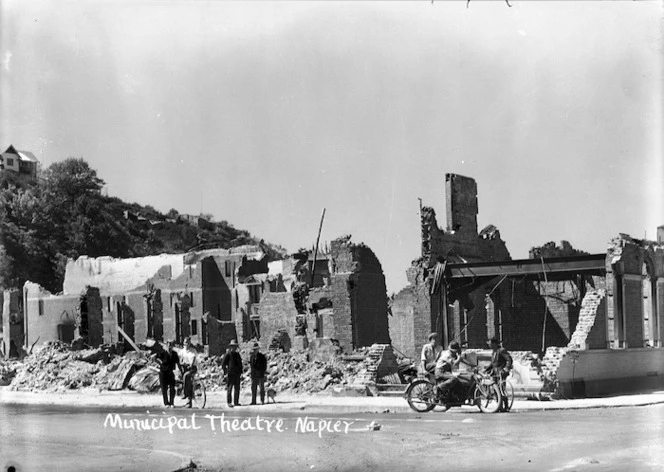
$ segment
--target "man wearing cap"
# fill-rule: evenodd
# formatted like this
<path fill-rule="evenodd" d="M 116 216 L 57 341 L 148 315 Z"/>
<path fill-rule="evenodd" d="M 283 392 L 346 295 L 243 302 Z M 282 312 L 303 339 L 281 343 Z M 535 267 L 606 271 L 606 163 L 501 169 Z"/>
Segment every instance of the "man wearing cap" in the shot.
<path fill-rule="evenodd" d="M 443 351 L 443 347 L 438 344 L 438 337 L 437 333 L 431 333 L 428 337 L 429 343 L 425 344 L 422 349 L 421 356 L 420 372 L 424 375 L 434 372 L 437 360 Z"/>
<path fill-rule="evenodd" d="M 499 377 L 501 381 L 508 377 L 513 365 L 513 359 L 507 350 L 501 346 L 501 342 L 498 338 L 494 337 L 487 341 L 490 346 L 493 352 L 492 351 L 491 365 L 485 368 L 485 372 L 490 373 L 495 377 Z M 507 411 L 509 408 L 509 399 L 504 396 L 500 411 Z"/>
<path fill-rule="evenodd" d="M 243 370 L 241 355 L 238 351 L 238 345 L 236 340 L 232 340 L 229 345 L 229 349 L 224 356 L 222 360 L 222 366 L 224 373 L 227 377 L 226 383 L 227 389 L 227 403 L 229 407 L 240 406 L 239 400 L 241 377 Z"/>
<path fill-rule="evenodd" d="M 164 404 L 167 408 L 174 408 L 175 384 L 175 379 L 174 370 L 177 365 L 182 374 L 183 369 L 178 354 L 173 350 L 174 340 L 167 340 L 167 349 L 161 349 L 156 355 L 156 360 L 160 366 L 159 378 Z"/>
<path fill-rule="evenodd" d="M 260 389 L 261 404 L 264 404 L 265 396 L 265 375 L 267 368 L 267 359 L 265 355 L 259 351 L 260 347 L 258 342 L 254 342 L 249 362 L 250 366 L 252 400 L 251 405 L 256 405 L 257 391 L 259 387 Z"/>
<path fill-rule="evenodd" d="M 437 386 L 440 392 L 445 391 L 449 391 L 461 383 L 460 379 L 453 372 L 453 368 L 458 365 L 461 360 L 461 355 L 462 349 L 458 342 L 454 341 L 449 344 L 448 349 L 443 351 L 438 358 L 435 369 L 435 377 L 437 382 Z"/>

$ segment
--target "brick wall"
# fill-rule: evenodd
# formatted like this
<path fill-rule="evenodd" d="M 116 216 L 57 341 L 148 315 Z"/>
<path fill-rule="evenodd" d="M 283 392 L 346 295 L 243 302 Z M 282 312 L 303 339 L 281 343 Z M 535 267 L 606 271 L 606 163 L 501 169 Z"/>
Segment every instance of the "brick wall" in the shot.
<path fill-rule="evenodd" d="M 334 326 L 331 333 L 327 336 L 338 340 L 345 352 L 351 352 L 353 349 L 353 318 L 350 288 L 349 284 L 352 284 L 351 274 L 334 274 L 331 276 L 330 295 L 334 312 Z"/>
<path fill-rule="evenodd" d="M 595 320 L 586 339 L 587 349 L 605 349 L 609 348 L 609 344 L 607 334 L 607 320 L 606 315 L 607 309 L 606 298 L 602 297 L 596 310 Z"/>
<path fill-rule="evenodd" d="M 643 347 L 644 339 L 642 303 L 643 302 L 642 293 L 642 284 L 640 276 L 631 277 L 628 275 L 623 276 L 623 290 L 625 317 L 625 338 L 627 343 L 627 347 Z"/>
<path fill-rule="evenodd" d="M 349 236 L 332 241 L 330 251 L 332 274 L 330 278 L 330 294 L 334 311 L 334 338 L 338 340 L 345 351 L 349 352 L 356 348 L 367 346 L 377 343 L 389 343 L 388 312 L 385 280 L 380 263 L 371 249 L 364 245 L 351 243 Z"/>
<path fill-rule="evenodd" d="M 567 346 L 569 339 L 547 307 L 544 298 L 540 296 L 537 284 L 526 280 L 513 282 L 507 280 L 497 288 L 501 302 L 501 310 L 503 321 L 503 341 L 506 348 L 514 350 L 540 352 L 542 351 L 542 336 L 545 332 L 545 346 Z M 546 329 L 544 329 L 544 319 L 546 315 Z"/>
<path fill-rule="evenodd" d="M 20 350 L 24 343 L 24 322 L 22 306 L 22 290 L 5 290 L 0 293 L 0 312 L 3 316 L 0 316 L 2 331 L 2 342 L 4 346 L 5 359 L 11 356 L 18 356 Z"/>
<path fill-rule="evenodd" d="M 583 299 L 577 325 L 568 345 L 569 348 L 579 349 L 600 348 L 605 348 L 605 326 L 602 322 L 603 302 L 605 292 L 602 290 L 588 292 Z M 592 337 L 589 335 L 593 333 Z"/>
<path fill-rule="evenodd" d="M 102 301 L 98 288 L 88 287 L 86 291 L 86 296 L 88 316 L 88 328 L 87 343 L 94 347 L 98 346 L 103 343 L 103 336 Z"/>
<path fill-rule="evenodd" d="M 237 341 L 237 335 L 234 323 L 229 321 L 220 321 L 215 318 L 210 316 L 207 322 L 208 337 L 209 341 L 208 346 L 208 355 L 221 356 L 225 353 L 232 339 Z"/>
<path fill-rule="evenodd" d="M 391 315 L 388 320 L 389 324 L 389 333 L 392 344 L 397 351 L 410 358 L 416 358 L 420 355 L 416 350 L 415 326 L 414 321 L 414 312 L 416 301 L 416 287 L 409 286 L 403 289 L 395 296 L 391 309 Z"/>
<path fill-rule="evenodd" d="M 370 346 L 375 343 L 390 344 L 387 314 L 388 310 L 385 280 L 383 274 L 359 272 L 354 275 L 355 290 L 353 294 L 353 303 L 356 337 L 356 347 Z"/>
<path fill-rule="evenodd" d="M 279 292 L 277 293 L 266 293 L 261 299 L 259 305 L 261 339 L 267 346 L 279 329 L 285 329 L 289 336 L 292 343 L 295 337 L 295 331 L 297 311 L 293 298 L 292 292 Z"/>
<path fill-rule="evenodd" d="M 572 390 L 572 381 L 583 381 L 586 396 L 598 396 L 622 393 L 632 393 L 652 389 L 664 387 L 664 349 L 642 348 L 627 349 L 593 350 L 578 351 L 579 356 L 575 363 L 567 355 L 562 359 L 556 373 L 561 385 L 562 395 L 570 395 Z"/>
<path fill-rule="evenodd" d="M 477 215 L 478 211 L 477 190 L 477 186 L 474 179 L 454 174 L 446 174 L 446 205 L 448 229 L 459 233 L 473 236 L 477 235 Z"/>
<path fill-rule="evenodd" d="M 26 295 L 26 305 L 24 309 L 26 337 L 26 344 L 31 345 L 37 341 L 41 344 L 51 340 L 59 340 L 59 329 L 61 333 L 70 329 L 73 335 L 73 328 L 77 322 L 77 312 L 80 301 L 79 295 L 68 295 L 54 296 L 37 284 L 27 282 L 24 287 Z M 59 324 L 65 327 L 58 328 Z"/>

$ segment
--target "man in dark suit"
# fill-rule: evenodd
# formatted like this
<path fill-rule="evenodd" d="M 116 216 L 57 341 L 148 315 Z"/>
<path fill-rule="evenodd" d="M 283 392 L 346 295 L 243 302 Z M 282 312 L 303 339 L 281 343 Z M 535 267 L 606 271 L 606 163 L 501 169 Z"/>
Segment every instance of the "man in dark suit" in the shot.
<path fill-rule="evenodd" d="M 241 355 L 238 351 L 239 346 L 235 340 L 232 340 L 229 346 L 229 350 L 224 356 L 222 360 L 222 366 L 224 373 L 227 377 L 226 383 L 227 389 L 227 403 L 229 407 L 240 406 L 239 400 L 241 377 L 243 370 Z"/>
<path fill-rule="evenodd" d="M 178 354 L 173 349 L 174 342 L 170 339 L 167 343 L 167 349 L 161 349 L 156 355 L 156 360 L 160 366 L 160 370 L 159 377 L 164 405 L 168 408 L 174 408 L 175 380 L 174 370 L 177 365 L 181 372 L 183 371 Z"/>
<path fill-rule="evenodd" d="M 256 405 L 257 391 L 260 387 L 261 404 L 264 404 L 265 398 L 265 375 L 267 368 L 267 359 L 265 355 L 260 352 L 258 342 L 255 342 L 253 346 L 250 358 L 251 377 L 252 385 L 251 383 L 252 400 L 251 405 Z"/>

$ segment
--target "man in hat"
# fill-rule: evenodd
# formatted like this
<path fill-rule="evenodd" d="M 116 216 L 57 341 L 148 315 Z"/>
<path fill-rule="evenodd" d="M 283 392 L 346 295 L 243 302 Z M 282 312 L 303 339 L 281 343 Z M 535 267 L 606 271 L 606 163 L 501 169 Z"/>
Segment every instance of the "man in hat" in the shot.
<path fill-rule="evenodd" d="M 437 333 L 431 333 L 428 337 L 429 342 L 423 346 L 421 354 L 420 373 L 424 375 L 435 372 L 436 363 L 443 351 L 443 347 L 438 342 L 438 337 Z"/>
<path fill-rule="evenodd" d="M 494 337 L 487 341 L 492 350 L 491 364 L 485 369 L 485 372 L 490 373 L 499 380 L 498 381 L 506 379 L 509 375 L 513 365 L 513 359 L 507 350 L 501 346 L 501 342 L 498 338 Z M 509 408 L 509 399 L 504 396 L 503 399 L 503 403 L 501 406 L 501 411 L 507 411 Z"/>
<path fill-rule="evenodd" d="M 260 347 L 258 342 L 254 342 L 249 362 L 250 366 L 252 400 L 251 405 L 256 405 L 257 390 L 260 389 L 261 404 L 264 404 L 265 396 L 265 375 L 267 368 L 267 359 L 265 355 L 259 351 Z"/>
<path fill-rule="evenodd" d="M 177 365 L 182 374 L 183 370 L 178 354 L 173 350 L 174 340 L 167 340 L 167 349 L 162 348 L 156 355 L 155 357 L 160 366 L 159 378 L 164 404 L 167 408 L 174 408 L 175 384 L 175 379 L 174 370 Z"/>
<path fill-rule="evenodd" d="M 462 350 L 459 343 L 454 341 L 449 344 L 448 349 L 443 351 L 438 358 L 435 369 L 435 376 L 439 392 L 449 391 L 459 385 L 461 381 L 453 371 L 453 368 L 458 365 L 461 360 L 461 354 Z"/>
<path fill-rule="evenodd" d="M 229 349 L 224 356 L 222 360 L 222 366 L 224 373 L 227 377 L 226 383 L 227 389 L 227 403 L 229 407 L 240 406 L 239 400 L 241 377 L 243 370 L 241 355 L 238 351 L 239 346 L 236 340 L 232 340 L 229 345 Z"/>

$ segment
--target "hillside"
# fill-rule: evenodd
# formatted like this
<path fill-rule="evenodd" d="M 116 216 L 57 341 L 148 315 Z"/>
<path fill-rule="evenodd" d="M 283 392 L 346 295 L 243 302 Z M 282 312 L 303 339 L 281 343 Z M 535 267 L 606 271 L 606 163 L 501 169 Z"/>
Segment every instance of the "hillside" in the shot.
<path fill-rule="evenodd" d="M 0 288 L 19 288 L 28 280 L 38 283 L 53 293 L 61 292 L 66 260 L 83 255 L 92 257 L 109 256 L 122 258 L 139 257 L 164 253 L 181 253 L 195 249 L 228 248 L 250 244 L 261 246 L 271 260 L 282 259 L 287 253 L 282 247 L 268 243 L 244 230 L 237 229 L 226 221 L 217 222 L 191 215 L 181 215 L 174 208 L 165 215 L 149 205 L 125 202 L 117 197 L 104 196 L 101 191 L 105 183 L 84 160 L 72 158 L 53 164 L 41 173 L 36 181 L 29 182 L 13 179 L 7 171 L 0 172 Z"/>

